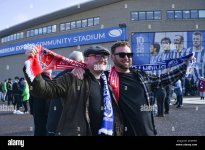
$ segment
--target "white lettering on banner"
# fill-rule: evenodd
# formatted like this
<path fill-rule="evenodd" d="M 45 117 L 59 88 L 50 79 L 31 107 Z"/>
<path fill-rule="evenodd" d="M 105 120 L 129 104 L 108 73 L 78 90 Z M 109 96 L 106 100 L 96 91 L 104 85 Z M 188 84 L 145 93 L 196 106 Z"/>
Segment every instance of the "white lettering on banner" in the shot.
<path fill-rule="evenodd" d="M 105 33 L 101 33 L 103 34 L 100 33 L 99 34 L 95 34 L 83 36 L 78 36 L 73 38 L 73 42 L 81 42 L 93 40 L 96 40 L 105 38 Z"/>
<path fill-rule="evenodd" d="M 0 49 L 0 53 L 7 53 L 15 51 L 15 47 L 8 47 L 10 48 Z"/>
<path fill-rule="evenodd" d="M 24 45 L 19 45 L 21 46 L 16 46 L 16 51 L 24 49 Z"/>
<path fill-rule="evenodd" d="M 59 45 L 64 44 L 69 42 L 70 43 L 71 42 L 71 38 L 60 38 L 62 39 L 48 40 L 50 41 L 37 42 L 36 45 L 48 46 L 55 45 Z"/>

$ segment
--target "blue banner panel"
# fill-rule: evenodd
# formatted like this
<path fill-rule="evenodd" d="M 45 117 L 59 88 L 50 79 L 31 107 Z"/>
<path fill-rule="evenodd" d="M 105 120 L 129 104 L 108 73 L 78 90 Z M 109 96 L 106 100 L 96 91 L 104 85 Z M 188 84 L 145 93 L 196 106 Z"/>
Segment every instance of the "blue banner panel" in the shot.
<path fill-rule="evenodd" d="M 45 38 L 41 38 L 34 40 L 29 40 L 25 42 L 20 42 L 16 44 L 12 44 L 5 46 L 1 46 L 0 49 L 0 56 L 6 56 L 16 54 L 25 53 L 26 47 L 31 44 L 40 45 L 44 46 L 49 49 L 60 48 L 65 47 L 82 45 L 91 44 L 102 43 L 106 42 L 110 42 L 122 40 L 126 40 L 128 39 L 127 32 L 127 28 L 111 27 L 112 28 L 108 28 L 96 30 L 81 32 L 56 36 Z"/>
<path fill-rule="evenodd" d="M 196 81 L 201 77 L 205 77 L 205 31 L 191 31 L 187 32 L 183 31 L 179 31 L 175 32 L 149 32 L 151 33 L 137 32 L 132 34 L 132 50 L 134 54 L 133 59 L 133 65 L 153 64 L 157 64 L 159 62 L 166 60 L 180 58 L 191 53 L 193 53 L 194 57 L 196 58 L 196 62 L 190 67 L 190 71 L 192 74 L 192 78 Z M 156 74 L 160 74 L 162 72 L 155 72 Z"/>
<path fill-rule="evenodd" d="M 133 65 L 146 64 L 150 63 L 150 47 L 154 40 L 154 33 L 133 33 L 132 36 L 132 52 L 134 53 L 133 58 Z"/>

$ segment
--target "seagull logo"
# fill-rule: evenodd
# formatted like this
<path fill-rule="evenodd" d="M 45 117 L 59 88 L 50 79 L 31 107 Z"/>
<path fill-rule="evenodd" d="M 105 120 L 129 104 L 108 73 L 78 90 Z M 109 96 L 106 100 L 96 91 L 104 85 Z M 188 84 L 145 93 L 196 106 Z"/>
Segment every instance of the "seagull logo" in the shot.
<path fill-rule="evenodd" d="M 114 29 L 110 31 L 109 32 L 109 36 L 112 37 L 118 37 L 122 35 L 122 30 L 120 29 Z"/>

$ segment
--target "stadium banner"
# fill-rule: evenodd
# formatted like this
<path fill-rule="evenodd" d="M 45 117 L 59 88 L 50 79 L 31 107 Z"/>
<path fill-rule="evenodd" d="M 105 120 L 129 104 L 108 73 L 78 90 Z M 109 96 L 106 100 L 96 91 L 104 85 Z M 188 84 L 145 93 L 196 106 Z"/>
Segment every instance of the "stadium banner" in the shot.
<path fill-rule="evenodd" d="M 25 51 L 29 45 L 40 45 L 45 47 L 49 49 L 53 49 L 74 46 L 78 46 L 90 44 L 98 44 L 106 42 L 112 42 L 122 40 L 126 40 L 128 39 L 127 32 L 127 28 L 125 27 L 122 28 L 118 27 L 112 27 L 110 28 L 99 29 L 97 30 L 85 31 L 76 33 L 66 34 L 44 38 L 40 38 L 33 40 L 29 40 L 25 42 L 19 42 L 15 44 L 11 44 L 6 46 L 0 46 L 0 57 L 3 56 L 25 53 Z"/>

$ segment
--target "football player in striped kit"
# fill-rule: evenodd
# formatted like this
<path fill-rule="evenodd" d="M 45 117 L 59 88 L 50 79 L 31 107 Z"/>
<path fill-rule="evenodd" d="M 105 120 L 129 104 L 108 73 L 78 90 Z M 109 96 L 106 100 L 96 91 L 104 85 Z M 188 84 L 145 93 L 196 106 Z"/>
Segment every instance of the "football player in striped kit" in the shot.
<path fill-rule="evenodd" d="M 205 61 L 204 63 L 205 55 L 205 50 L 203 46 L 202 47 L 203 36 L 202 38 L 202 33 L 197 31 L 198 32 L 194 32 L 192 38 L 193 43 L 193 47 L 191 47 L 187 49 L 187 53 L 193 53 L 195 58 L 196 58 L 196 62 L 195 62 L 193 70 L 193 76 L 195 81 L 197 81 L 201 76 L 205 76 Z"/>
<path fill-rule="evenodd" d="M 164 37 L 164 39 L 163 37 L 161 41 L 162 53 L 159 55 L 158 60 L 159 61 L 168 60 L 173 58 L 173 51 L 171 49 L 171 42 L 170 38 L 166 37 Z M 169 69 L 163 69 L 165 70 L 160 70 L 159 74 L 168 72 L 169 71 L 171 70 Z"/>
<path fill-rule="evenodd" d="M 176 49 L 173 51 L 173 58 L 180 58 L 186 55 L 186 48 L 184 48 L 184 37 L 181 35 L 175 35 L 174 41 L 174 45 Z"/>

